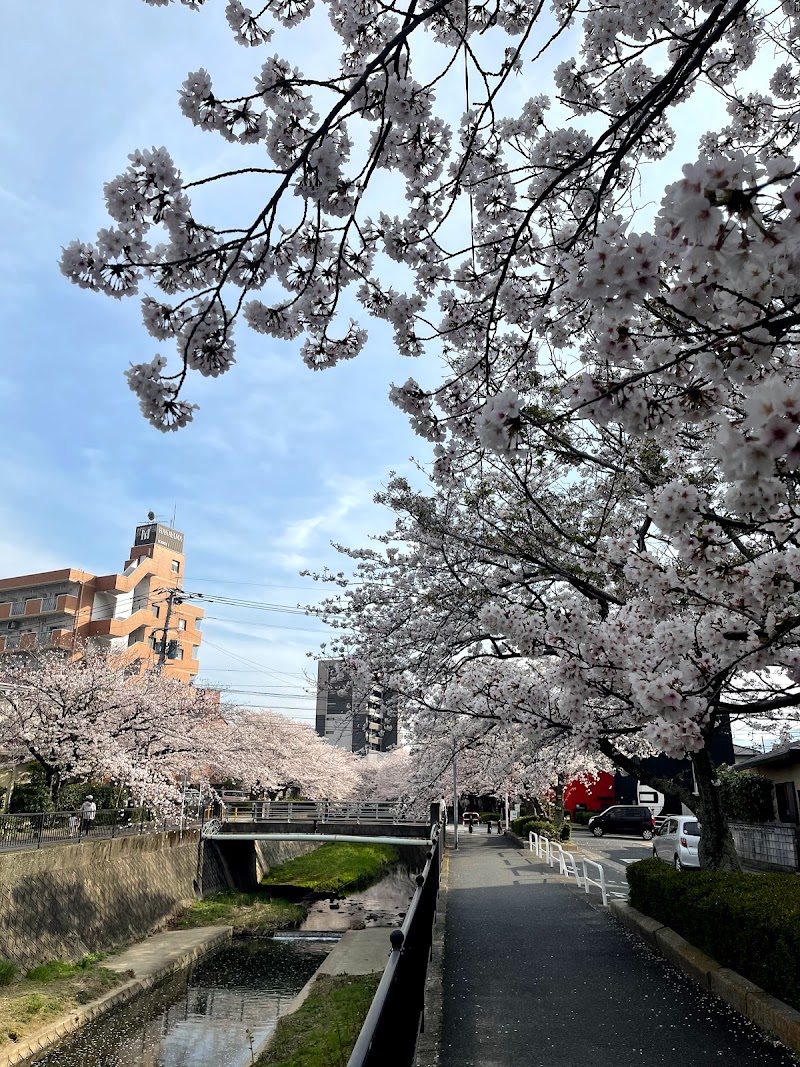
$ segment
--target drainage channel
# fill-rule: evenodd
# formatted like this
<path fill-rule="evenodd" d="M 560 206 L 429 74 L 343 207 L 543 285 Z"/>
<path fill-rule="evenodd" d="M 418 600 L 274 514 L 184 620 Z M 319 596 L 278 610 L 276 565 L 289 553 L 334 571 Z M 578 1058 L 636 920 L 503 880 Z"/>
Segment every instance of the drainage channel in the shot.
<path fill-rule="evenodd" d="M 77 1032 L 72 1038 L 32 1062 L 42 1067 L 246 1067 L 251 1064 L 251 1042 L 256 1049 L 273 1031 L 279 1017 L 323 961 L 341 934 L 325 932 L 302 936 L 299 932 L 263 940 L 234 940 L 184 971 Z"/>

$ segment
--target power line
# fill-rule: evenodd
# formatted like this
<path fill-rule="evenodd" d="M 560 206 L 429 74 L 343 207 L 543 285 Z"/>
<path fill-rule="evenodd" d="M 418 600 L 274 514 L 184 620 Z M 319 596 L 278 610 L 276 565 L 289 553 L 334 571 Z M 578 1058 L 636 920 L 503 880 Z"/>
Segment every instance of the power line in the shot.
<path fill-rule="evenodd" d="M 211 583 L 241 585 L 242 586 L 256 588 L 264 588 L 287 589 L 308 592 L 309 586 L 299 586 L 285 585 L 270 583 L 256 583 L 225 579 L 213 579 L 192 577 L 192 583 Z"/>
<path fill-rule="evenodd" d="M 256 672 L 271 675 L 289 677 L 303 677 L 297 673 L 278 671 L 236 654 L 206 639 L 205 644 L 222 652 L 231 658 L 253 668 Z"/>
<path fill-rule="evenodd" d="M 295 605 L 276 604 L 239 598 L 229 597 L 219 594 L 208 594 L 182 591 L 181 596 L 183 600 L 197 600 L 207 603 L 216 603 L 253 610 L 276 612 L 295 615 L 312 616 L 318 613 L 313 607 L 305 608 Z"/>
<path fill-rule="evenodd" d="M 325 630 L 318 628 L 296 627 L 266 622 L 258 622 L 247 620 L 233 619 L 217 616 L 204 615 L 203 621 L 210 620 L 228 622 L 232 624 L 272 629 L 293 630 L 299 632 L 308 632 L 324 634 L 329 634 L 330 630 Z"/>

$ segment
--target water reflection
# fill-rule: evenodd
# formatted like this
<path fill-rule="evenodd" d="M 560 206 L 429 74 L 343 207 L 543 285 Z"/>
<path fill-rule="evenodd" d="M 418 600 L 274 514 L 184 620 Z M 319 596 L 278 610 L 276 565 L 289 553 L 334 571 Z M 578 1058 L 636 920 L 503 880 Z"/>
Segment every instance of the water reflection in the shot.
<path fill-rule="evenodd" d="M 401 923 L 415 890 L 414 878 L 410 870 L 403 865 L 394 868 L 376 884 L 345 898 L 316 901 L 311 907 L 307 917 L 300 928 L 304 931 L 341 931 L 356 928 L 379 926 L 395 926 Z"/>
<path fill-rule="evenodd" d="M 279 1016 L 321 963 L 331 946 L 331 942 L 267 941 L 250 942 L 236 941 L 199 962 L 190 972 L 173 977 L 125 1007 L 118 1009 L 80 1031 L 74 1038 L 34 1062 L 42 1067 L 221 1067 L 246 1067 L 251 1061 L 247 1030 L 251 1031 L 256 1048 L 272 1032 Z"/>

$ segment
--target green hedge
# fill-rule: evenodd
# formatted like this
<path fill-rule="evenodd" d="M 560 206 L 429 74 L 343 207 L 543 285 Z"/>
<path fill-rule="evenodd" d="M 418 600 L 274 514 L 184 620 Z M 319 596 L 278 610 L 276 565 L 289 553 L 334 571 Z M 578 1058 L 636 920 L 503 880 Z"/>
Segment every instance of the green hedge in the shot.
<path fill-rule="evenodd" d="M 800 878 L 793 874 L 755 874 L 711 871 L 677 872 L 661 861 L 650 859 L 628 865 L 626 872 L 630 889 L 630 902 L 633 907 L 670 927 L 723 966 L 731 968 L 795 1008 L 800 1009 Z"/>
<path fill-rule="evenodd" d="M 589 820 L 599 812 L 583 810 L 582 809 L 574 812 L 573 817 L 573 822 L 580 825 L 588 825 Z"/>
<path fill-rule="evenodd" d="M 533 832 L 551 839 L 566 841 L 570 839 L 571 831 L 570 823 L 565 821 L 559 831 L 551 821 L 543 820 L 533 817 L 523 817 L 512 820 L 511 827 L 512 831 L 526 840 L 529 833 Z"/>

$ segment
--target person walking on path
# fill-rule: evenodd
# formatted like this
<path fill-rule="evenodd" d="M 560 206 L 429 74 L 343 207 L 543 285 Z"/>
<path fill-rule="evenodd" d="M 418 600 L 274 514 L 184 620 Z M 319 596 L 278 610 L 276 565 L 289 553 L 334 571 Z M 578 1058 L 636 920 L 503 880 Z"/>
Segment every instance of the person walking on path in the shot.
<path fill-rule="evenodd" d="M 489 842 L 485 834 L 460 840 L 458 851 L 449 850 L 443 965 L 443 995 L 439 1067 L 560 1067 L 583 1064 L 599 1067 L 703 1067 L 720 1063 L 728 1067 L 789 1067 L 796 1062 L 788 1049 L 767 1039 L 757 1029 L 628 934 L 624 928 L 556 875 L 547 865 L 502 835 Z"/>
<path fill-rule="evenodd" d="M 86 835 L 91 832 L 95 822 L 97 808 L 92 795 L 90 794 L 86 796 L 81 808 L 82 833 Z"/>

